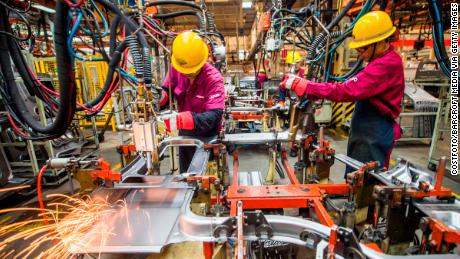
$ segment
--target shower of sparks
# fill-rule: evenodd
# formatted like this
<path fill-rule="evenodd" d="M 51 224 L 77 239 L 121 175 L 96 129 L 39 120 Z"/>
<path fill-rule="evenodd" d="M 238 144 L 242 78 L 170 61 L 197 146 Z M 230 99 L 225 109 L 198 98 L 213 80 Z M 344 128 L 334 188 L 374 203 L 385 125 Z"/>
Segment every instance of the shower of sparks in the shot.
<path fill-rule="evenodd" d="M 6 188 L 0 188 L 0 192 L 5 192 L 10 191 L 23 189 L 32 187 L 29 185 L 21 185 L 23 186 L 18 186 Z"/>
<path fill-rule="evenodd" d="M 47 198 L 64 199 L 64 201 L 48 203 L 48 208 L 45 213 L 49 220 L 49 224 L 45 224 L 46 219 L 42 218 L 43 214 L 39 208 L 12 208 L 0 210 L 0 214 L 14 212 L 31 212 L 36 215 L 34 218 L 12 223 L 4 226 L 0 226 L 0 258 L 68 258 L 72 255 L 71 251 L 84 251 L 87 246 L 97 244 L 102 247 L 107 239 L 112 234 L 113 226 L 104 222 L 120 211 L 127 213 L 126 206 L 126 202 L 121 200 L 114 203 L 109 203 L 107 199 L 93 198 L 86 196 L 80 198 L 72 197 L 61 194 L 49 194 Z M 16 252 L 10 245 L 20 241 L 26 241 L 30 242 L 26 248 Z M 86 234 L 98 223 L 98 232 L 93 235 Z"/>

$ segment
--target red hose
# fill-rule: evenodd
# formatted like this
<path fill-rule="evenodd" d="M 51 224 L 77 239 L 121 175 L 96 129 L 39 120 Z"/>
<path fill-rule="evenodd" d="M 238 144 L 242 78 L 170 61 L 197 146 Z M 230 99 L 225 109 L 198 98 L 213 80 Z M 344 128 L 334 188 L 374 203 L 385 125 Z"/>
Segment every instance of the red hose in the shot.
<path fill-rule="evenodd" d="M 84 0 L 78 0 L 78 2 L 77 3 L 73 3 L 69 0 L 64 0 L 69 7 L 72 8 L 78 8 L 82 5 L 83 1 Z"/>
<path fill-rule="evenodd" d="M 47 92 L 56 96 L 60 96 L 60 94 L 59 93 L 52 90 L 48 88 L 44 85 L 43 84 L 32 71 L 30 68 L 31 67 L 27 67 L 34 80 L 41 88 Z M 97 112 L 97 111 L 87 107 L 80 103 L 76 102 L 77 105 L 83 109 L 89 112 Z"/>
<path fill-rule="evenodd" d="M 27 139 L 31 137 L 29 136 L 21 130 L 19 128 L 16 124 L 12 117 L 10 113 L 8 111 L 7 116 L 11 125 L 15 131 L 16 132 L 22 136 L 23 137 Z"/>
<path fill-rule="evenodd" d="M 48 224 L 48 219 L 46 215 L 45 207 L 42 198 L 42 191 L 41 187 L 42 185 L 42 181 L 43 175 L 47 168 L 47 167 L 46 163 L 40 170 L 37 177 L 37 194 L 40 207 L 41 211 L 42 211 L 42 215 L 44 219 L 46 224 Z"/>

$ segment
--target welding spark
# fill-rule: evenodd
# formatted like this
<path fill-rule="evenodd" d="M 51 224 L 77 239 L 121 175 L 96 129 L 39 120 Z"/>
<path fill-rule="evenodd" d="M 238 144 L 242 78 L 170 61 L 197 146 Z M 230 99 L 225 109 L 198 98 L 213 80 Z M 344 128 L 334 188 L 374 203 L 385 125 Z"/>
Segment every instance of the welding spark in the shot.
<path fill-rule="evenodd" d="M 69 196 L 61 194 L 51 194 L 46 197 L 63 200 L 62 202 L 53 202 L 48 204 L 48 208 L 43 211 L 38 208 L 12 208 L 0 210 L 0 214 L 15 212 L 32 212 L 35 216 L 34 218 L 8 224 L 0 227 L 0 258 L 68 258 L 72 255 L 71 251 L 85 251 L 85 248 L 98 242 L 101 248 L 109 236 L 113 235 L 111 224 L 104 224 L 104 220 L 110 217 L 127 206 L 125 201 L 120 200 L 114 203 L 109 203 L 107 198 L 93 198 L 86 196 L 79 198 Z M 11 247 L 14 242 L 19 242 L 24 241 L 30 242 L 27 248 L 17 251 Z M 86 235 L 95 224 L 100 224 L 97 233 L 97 240 Z M 47 220 L 42 217 L 44 212 L 47 216 L 49 224 L 44 224 Z"/>
<path fill-rule="evenodd" d="M 18 186 L 6 188 L 0 188 L 0 192 L 5 192 L 10 191 L 23 189 L 32 187 L 29 185 L 21 185 L 23 186 Z"/>

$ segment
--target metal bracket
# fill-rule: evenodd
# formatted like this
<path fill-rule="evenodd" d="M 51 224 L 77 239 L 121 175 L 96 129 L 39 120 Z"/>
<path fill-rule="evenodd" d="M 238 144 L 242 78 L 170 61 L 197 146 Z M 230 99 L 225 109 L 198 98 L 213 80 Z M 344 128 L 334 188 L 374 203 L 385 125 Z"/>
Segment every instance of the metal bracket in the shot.
<path fill-rule="evenodd" d="M 314 233 L 306 229 L 300 233 L 300 238 L 301 240 L 306 242 L 306 247 L 313 250 L 317 248 L 317 246 L 323 238 L 324 237 L 322 237 L 316 233 Z"/>
<path fill-rule="evenodd" d="M 249 211 L 244 213 L 244 222 L 245 226 L 254 226 L 255 228 L 255 233 L 258 238 L 267 239 L 271 238 L 273 235 L 273 230 L 272 228 L 263 214 L 261 210 L 258 210 L 254 211 Z"/>
<path fill-rule="evenodd" d="M 273 229 L 261 211 L 257 210 L 258 211 L 250 211 L 244 212 L 244 228 L 253 228 L 255 233 L 256 237 L 263 239 L 270 239 L 273 235 Z M 230 217 L 221 224 L 217 226 L 213 229 L 213 236 L 218 239 L 218 242 L 224 242 L 233 235 L 236 229 L 237 225 L 237 217 Z"/>
<path fill-rule="evenodd" d="M 237 221 L 236 217 L 230 217 L 223 222 L 219 225 L 213 228 L 213 236 L 218 239 L 219 244 L 220 243 L 225 242 L 228 238 L 232 236 L 236 229 L 236 225 Z"/>
<path fill-rule="evenodd" d="M 338 227 L 337 231 L 337 235 L 339 240 L 339 242 L 336 248 L 335 252 L 340 254 L 344 256 L 344 258 L 360 258 L 364 259 L 366 258 L 360 246 L 359 240 L 357 238 L 354 234 L 352 230 L 347 228 L 342 227 Z"/>

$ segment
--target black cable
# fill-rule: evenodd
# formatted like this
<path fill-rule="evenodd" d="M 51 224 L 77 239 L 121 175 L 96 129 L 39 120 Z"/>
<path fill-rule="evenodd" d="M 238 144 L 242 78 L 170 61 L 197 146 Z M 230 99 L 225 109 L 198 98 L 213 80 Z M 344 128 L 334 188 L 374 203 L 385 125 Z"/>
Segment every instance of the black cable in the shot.
<path fill-rule="evenodd" d="M 192 10 L 185 10 L 183 11 L 179 11 L 170 13 L 160 14 L 151 14 L 150 17 L 156 19 L 162 19 L 162 20 L 174 18 L 182 16 L 194 16 L 198 18 L 198 21 L 200 26 L 200 30 L 205 31 L 206 29 L 206 23 L 202 14 Z"/>
<path fill-rule="evenodd" d="M 276 9 L 274 13 L 272 15 L 272 19 L 276 18 L 280 13 L 287 13 L 297 15 L 295 16 L 307 17 L 311 16 L 313 12 L 310 7 L 306 7 L 299 10 L 300 11 L 295 11 L 288 9 L 284 8 Z"/>
<path fill-rule="evenodd" d="M 347 80 L 352 77 L 356 75 L 356 74 L 362 70 L 363 59 L 359 57 L 357 61 L 350 70 L 345 74 L 341 76 L 340 77 L 346 80 Z M 332 76 L 332 77 L 329 78 L 335 81 L 337 77 Z"/>
<path fill-rule="evenodd" d="M 352 0 L 348 2 L 346 6 L 342 8 L 341 12 L 335 17 L 334 18 L 326 27 L 329 31 L 330 30 L 337 25 L 340 21 L 348 12 L 353 6 L 356 1 L 357 0 Z"/>
<path fill-rule="evenodd" d="M 17 36 L 10 32 L 9 31 L 11 30 L 0 30 L 0 34 L 2 34 L 20 41 L 27 41 L 31 38 L 33 34 L 31 28 L 31 27 L 27 19 L 17 10 L 9 6 L 5 3 L 2 1 L 0 1 L 0 3 L 3 7 L 16 14 L 20 19 L 26 25 L 28 33 L 26 38 L 22 38 Z M 7 17 L 6 11 L 5 14 Z"/>
<path fill-rule="evenodd" d="M 13 103 L 11 107 L 15 112 L 19 120 L 23 122 L 34 131 L 38 133 L 50 135 L 59 135 L 63 134 L 71 123 L 75 110 L 76 98 L 74 75 L 70 58 L 67 48 L 66 40 L 68 35 L 67 26 L 68 12 L 69 8 L 65 3 L 59 2 L 56 4 L 55 27 L 55 41 L 57 65 L 59 73 L 58 75 L 60 87 L 60 99 L 59 108 L 53 122 L 46 126 L 42 126 L 27 109 L 22 99 L 15 81 L 9 57 L 11 52 L 11 56 L 18 55 L 23 58 L 19 50 L 8 44 L 8 37 L 2 35 L 2 45 L 7 45 L 9 53 L 2 50 L 1 60 L 2 71 L 6 79 L 6 85 L 8 94 L 12 97 Z M 9 26 L 5 8 L 0 8 L 2 18 L 0 21 L 0 30 L 7 30 Z M 44 136 L 39 138 L 46 138 Z"/>
<path fill-rule="evenodd" d="M 145 3 L 145 7 L 161 5 L 176 5 L 187 6 L 203 11 L 202 7 L 199 5 L 193 2 L 178 0 L 160 0 L 156 1 L 153 1 Z"/>
<path fill-rule="evenodd" d="M 108 70 L 105 83 L 103 87 L 98 94 L 94 99 L 89 101 L 82 105 L 91 108 L 95 106 L 104 99 L 105 95 L 107 94 L 112 82 L 114 76 L 115 70 L 122 56 L 124 50 L 127 46 L 125 40 L 119 45 L 117 46 L 114 52 L 108 65 Z M 127 16 L 119 9 L 112 3 L 106 0 L 95 0 L 99 3 L 120 17 L 124 24 L 128 33 L 135 32 L 140 45 L 141 45 L 143 50 L 147 50 L 149 49 L 149 45 L 144 35 L 141 30 L 138 30 L 138 25 L 131 19 Z M 149 60 L 149 56 L 144 53 L 144 57 L 143 55 L 144 62 Z M 84 108 L 78 107 L 77 108 L 78 111 L 82 111 Z M 89 115 L 93 115 L 93 113 Z"/>
<path fill-rule="evenodd" d="M 119 62 L 126 47 L 126 41 L 124 41 L 119 45 L 118 45 L 116 50 L 114 52 L 110 61 L 108 65 L 108 70 L 106 78 L 104 85 L 99 92 L 97 96 L 93 99 L 82 105 L 89 108 L 90 108 L 94 107 L 102 101 L 108 92 L 112 83 L 114 76 L 115 70 Z M 77 107 L 77 111 L 83 111 L 84 109 L 80 107 Z M 118 77 L 119 75 L 118 74 L 116 79 L 118 82 Z M 96 113 L 92 113 L 89 115 L 93 115 Z"/>
<path fill-rule="evenodd" d="M 112 21 L 111 25 L 110 26 L 110 31 L 109 50 L 109 55 L 112 56 L 117 46 L 116 44 L 118 28 L 121 22 L 121 17 L 118 15 L 116 15 Z"/>

